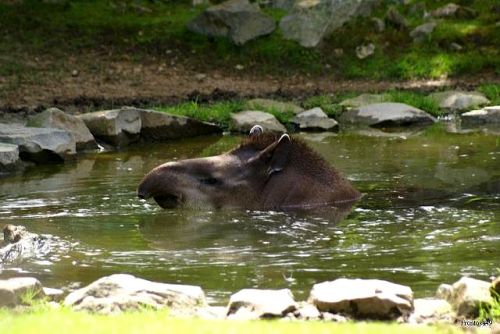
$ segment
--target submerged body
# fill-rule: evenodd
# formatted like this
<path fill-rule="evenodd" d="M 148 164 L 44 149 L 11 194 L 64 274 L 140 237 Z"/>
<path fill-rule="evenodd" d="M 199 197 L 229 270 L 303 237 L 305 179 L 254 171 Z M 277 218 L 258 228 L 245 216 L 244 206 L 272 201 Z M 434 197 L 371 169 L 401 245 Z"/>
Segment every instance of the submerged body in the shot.
<path fill-rule="evenodd" d="M 229 152 L 216 156 L 165 163 L 155 168 L 145 176 L 138 188 L 138 197 L 146 199 L 152 197 L 163 208 L 170 208 L 182 205 L 193 207 L 228 208 L 237 208 L 267 210 L 279 210 L 313 208 L 332 205 L 338 205 L 356 201 L 362 196 L 355 188 L 320 156 L 300 140 L 292 139 L 287 135 L 278 136 L 274 134 L 263 133 L 261 127 L 257 126 L 251 130 L 250 135 L 241 145 Z"/>

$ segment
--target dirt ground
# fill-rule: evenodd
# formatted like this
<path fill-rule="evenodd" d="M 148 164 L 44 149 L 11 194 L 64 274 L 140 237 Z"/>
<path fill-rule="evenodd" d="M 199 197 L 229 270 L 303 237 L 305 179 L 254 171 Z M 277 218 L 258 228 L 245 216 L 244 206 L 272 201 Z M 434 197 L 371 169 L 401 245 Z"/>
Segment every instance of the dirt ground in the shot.
<path fill-rule="evenodd" d="M 403 81 L 339 80 L 332 76 L 322 75 L 311 76 L 291 74 L 285 76 L 255 75 L 244 69 L 213 69 L 204 73 L 191 71 L 189 65 L 183 64 L 166 65 L 165 63 L 153 62 L 142 64 L 126 61 L 100 60 L 94 63 L 90 61 L 83 63 L 76 59 L 69 59 L 62 67 L 57 63 L 34 59 L 30 65 L 33 70 L 33 75 L 11 76 L 0 76 L 0 113 L 31 113 L 53 106 L 60 107 L 67 111 L 77 113 L 103 107 L 127 105 L 141 106 L 154 105 L 169 105 L 188 100 L 197 100 L 201 102 L 233 98 L 256 97 L 274 97 L 299 101 L 308 96 L 349 91 L 362 92 L 374 92 L 392 89 L 408 89 L 429 91 L 447 87 L 471 89 L 482 83 L 500 82 L 499 78 L 494 75 L 481 75 L 450 79 Z"/>

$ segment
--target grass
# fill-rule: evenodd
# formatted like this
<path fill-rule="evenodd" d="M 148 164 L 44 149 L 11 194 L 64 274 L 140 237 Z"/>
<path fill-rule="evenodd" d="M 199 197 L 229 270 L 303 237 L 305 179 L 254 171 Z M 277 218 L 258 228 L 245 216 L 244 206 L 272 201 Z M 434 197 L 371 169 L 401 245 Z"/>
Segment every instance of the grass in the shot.
<path fill-rule="evenodd" d="M 388 333 L 460 333 L 459 329 L 451 327 L 423 326 L 408 326 L 391 323 L 348 323 L 342 324 L 322 322 L 244 321 L 235 321 L 184 319 L 169 318 L 168 311 L 155 311 L 147 310 L 110 316 L 94 315 L 83 312 L 75 312 L 65 308 L 55 309 L 39 308 L 34 311 L 17 314 L 11 311 L 0 310 L 0 333 L 19 334 L 27 334 L 32 333 L 41 334 L 74 333 L 91 333 L 95 334 L 104 333 L 190 333 L 219 334 L 232 333 L 251 334 L 256 333 L 265 334 L 284 333 L 288 334 L 311 333 L 324 334 L 335 333 Z"/>
<path fill-rule="evenodd" d="M 483 84 L 478 87 L 478 91 L 482 92 L 491 102 L 491 105 L 500 105 L 500 84 Z"/>

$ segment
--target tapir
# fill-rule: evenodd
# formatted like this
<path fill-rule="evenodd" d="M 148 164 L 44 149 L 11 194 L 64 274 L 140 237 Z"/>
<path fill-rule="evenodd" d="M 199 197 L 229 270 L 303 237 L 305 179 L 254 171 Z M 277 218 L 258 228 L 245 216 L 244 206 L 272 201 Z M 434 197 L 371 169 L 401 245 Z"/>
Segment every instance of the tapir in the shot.
<path fill-rule="evenodd" d="M 138 188 L 138 197 L 142 199 L 153 198 L 161 208 L 187 207 L 216 209 L 231 208 L 238 208 L 254 210 L 283 210 L 303 209 L 341 205 L 358 200 L 362 195 L 342 175 L 302 141 L 285 134 L 280 135 L 264 132 L 262 126 L 256 125 L 238 147 L 221 155 L 165 163 L 151 170 L 143 179 Z"/>

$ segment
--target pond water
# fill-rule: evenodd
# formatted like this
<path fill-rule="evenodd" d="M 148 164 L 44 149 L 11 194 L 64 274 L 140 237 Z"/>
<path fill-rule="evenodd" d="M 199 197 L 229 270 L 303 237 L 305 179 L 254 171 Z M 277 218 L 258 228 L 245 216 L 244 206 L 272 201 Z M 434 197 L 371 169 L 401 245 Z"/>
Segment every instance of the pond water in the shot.
<path fill-rule="evenodd" d="M 59 166 L 38 166 L 22 174 L 0 178 L 0 227 L 7 223 L 25 225 L 31 232 L 49 234 L 59 237 L 50 254 L 18 263 L 4 264 L 0 269 L 0 278 L 32 274 L 49 287 L 75 288 L 112 273 L 130 273 L 143 278 L 164 282 L 201 285 L 213 303 L 225 304 L 230 294 L 246 287 L 273 288 L 290 288 L 297 299 L 305 299 L 314 283 L 341 277 L 356 278 L 380 278 L 411 286 L 417 296 L 432 295 L 440 283 L 456 281 L 462 274 L 484 279 L 498 273 L 500 236 L 500 137 L 482 133 L 450 134 L 437 127 L 411 134 L 388 134 L 375 138 L 369 133 L 324 133 L 299 135 L 330 162 L 344 173 L 365 196 L 350 211 L 326 210 L 310 212 L 198 211 L 184 209 L 162 210 L 153 202 L 143 202 L 136 197 L 136 188 L 143 175 L 155 166 L 165 161 L 218 154 L 235 146 L 241 138 L 230 136 L 197 138 L 167 143 L 136 146 L 126 151 L 84 155 L 75 162 Z"/>

